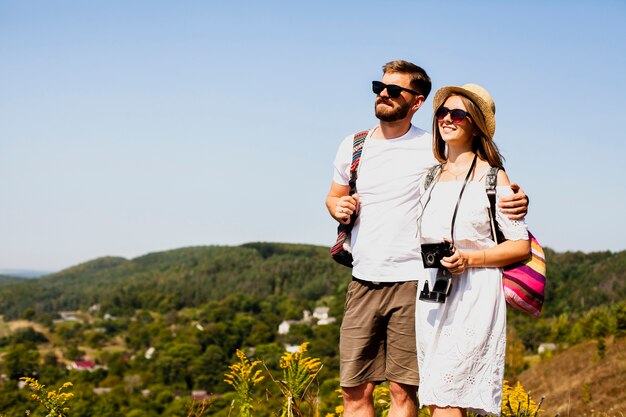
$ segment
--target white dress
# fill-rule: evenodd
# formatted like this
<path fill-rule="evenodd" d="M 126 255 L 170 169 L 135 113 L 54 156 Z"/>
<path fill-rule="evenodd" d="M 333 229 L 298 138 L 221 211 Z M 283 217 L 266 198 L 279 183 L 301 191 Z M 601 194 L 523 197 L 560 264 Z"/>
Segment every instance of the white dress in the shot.
<path fill-rule="evenodd" d="M 420 376 L 419 399 L 421 405 L 451 406 L 465 408 L 478 414 L 500 415 L 506 341 L 506 308 L 501 281 L 501 270 L 497 268 L 469 268 L 461 276 L 453 276 L 450 293 L 444 304 L 416 300 L 416 331 L 418 360 Z M 496 245 L 491 237 L 491 228 L 489 218 L 489 202 L 483 180 L 468 183 L 460 203 L 455 224 L 454 238 L 455 246 L 461 250 L 481 250 Z M 422 243 L 441 242 L 445 236 L 449 239 L 453 213 L 463 181 L 435 183 L 421 221 L 421 233 Z M 528 240 L 525 222 L 512 221 L 498 212 L 496 218 L 500 228 L 507 240 Z M 497 201 L 501 197 L 513 193 L 508 186 L 497 186 Z M 425 269 L 431 290 L 436 274 L 436 269 Z M 427 190 L 422 200 L 424 204 L 429 195 Z M 419 291 L 423 286 L 423 278 L 419 284 Z"/>

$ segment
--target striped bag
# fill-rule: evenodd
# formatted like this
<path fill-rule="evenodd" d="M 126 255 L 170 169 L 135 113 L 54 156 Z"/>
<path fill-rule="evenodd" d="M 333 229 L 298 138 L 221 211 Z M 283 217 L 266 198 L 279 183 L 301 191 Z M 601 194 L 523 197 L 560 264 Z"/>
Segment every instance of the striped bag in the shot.
<path fill-rule="evenodd" d="M 540 315 L 544 299 L 546 279 L 546 264 L 544 251 L 535 237 L 528 231 L 531 247 L 531 254 L 528 259 L 503 267 L 502 283 L 507 304 L 515 309 L 536 317 Z M 486 189 L 490 204 L 490 218 L 493 236 L 497 243 L 502 242 L 504 238 L 496 226 L 495 217 L 495 203 L 497 176 L 498 167 L 491 167 L 486 179 Z"/>

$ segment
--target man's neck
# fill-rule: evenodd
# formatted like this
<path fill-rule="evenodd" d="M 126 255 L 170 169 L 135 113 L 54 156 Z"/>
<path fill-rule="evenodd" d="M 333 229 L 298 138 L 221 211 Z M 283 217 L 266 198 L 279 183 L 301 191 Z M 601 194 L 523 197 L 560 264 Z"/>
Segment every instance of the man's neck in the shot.
<path fill-rule="evenodd" d="M 406 134 L 409 130 L 411 126 L 411 121 L 406 119 L 393 122 L 387 122 L 381 121 L 379 124 L 379 129 L 377 129 L 373 132 L 372 136 L 377 139 L 395 139 L 401 137 Z"/>

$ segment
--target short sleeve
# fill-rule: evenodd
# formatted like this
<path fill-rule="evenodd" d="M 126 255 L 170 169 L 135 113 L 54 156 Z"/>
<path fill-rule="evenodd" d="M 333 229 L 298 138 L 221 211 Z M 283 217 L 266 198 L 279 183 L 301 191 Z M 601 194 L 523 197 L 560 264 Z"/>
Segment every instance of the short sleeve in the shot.
<path fill-rule="evenodd" d="M 503 214 L 499 209 L 496 209 L 496 219 L 499 228 L 506 240 L 529 240 L 527 226 L 524 219 L 520 220 L 510 220 L 507 215 Z M 496 195 L 498 204 L 502 197 L 510 196 L 514 193 L 509 186 L 496 186 Z"/>
<path fill-rule="evenodd" d="M 353 135 L 350 135 L 342 141 L 337 151 L 334 162 L 333 181 L 340 185 L 348 185 L 350 176 L 350 168 L 352 157 L 353 139 Z"/>

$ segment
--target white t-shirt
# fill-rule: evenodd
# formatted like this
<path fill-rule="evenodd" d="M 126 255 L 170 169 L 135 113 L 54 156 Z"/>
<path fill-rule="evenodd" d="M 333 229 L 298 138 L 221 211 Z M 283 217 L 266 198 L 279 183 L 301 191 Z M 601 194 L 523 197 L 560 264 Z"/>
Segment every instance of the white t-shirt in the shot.
<path fill-rule="evenodd" d="M 353 259 L 353 276 L 362 280 L 378 282 L 399 282 L 417 280 L 422 274 L 423 268 L 417 231 L 417 206 L 421 191 L 422 177 L 436 161 L 432 151 L 432 135 L 412 125 L 406 135 L 393 139 L 377 139 L 370 137 L 372 130 L 365 141 L 359 168 L 356 188 L 360 198 L 360 212 L 352 231 L 351 240 Z M 341 185 L 348 185 L 352 155 L 353 135 L 345 138 L 339 148 L 335 159 L 333 181 Z"/>

